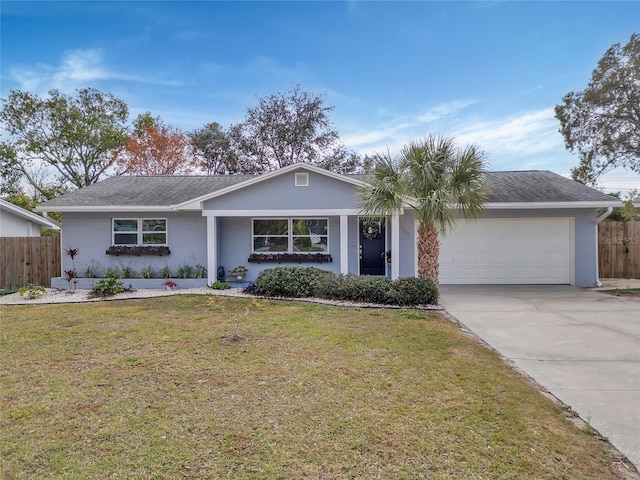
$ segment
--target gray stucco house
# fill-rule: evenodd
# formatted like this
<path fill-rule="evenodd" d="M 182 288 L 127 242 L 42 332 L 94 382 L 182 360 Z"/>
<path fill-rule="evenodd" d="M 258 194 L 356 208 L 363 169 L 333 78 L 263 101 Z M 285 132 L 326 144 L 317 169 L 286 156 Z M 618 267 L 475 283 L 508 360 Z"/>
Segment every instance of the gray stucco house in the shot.
<path fill-rule="evenodd" d="M 247 267 L 246 281 L 253 281 L 261 270 L 280 265 L 310 265 L 340 273 L 386 275 L 392 278 L 415 276 L 417 271 L 415 238 L 417 227 L 413 212 L 407 207 L 379 224 L 359 216 L 358 190 L 366 180 L 366 176 L 338 174 L 305 164 L 296 164 L 262 175 L 137 177 L 117 176 L 51 200 L 39 206 L 40 211 L 59 211 L 63 213 L 62 248 L 79 248 L 76 265 L 80 274 L 91 262 L 104 267 L 120 267 L 126 264 L 138 273 L 150 266 L 157 271 L 165 265 L 175 271 L 181 265 L 206 267 L 206 278 L 195 281 L 201 285 L 214 282 L 223 266 L 226 272 L 241 264 Z M 454 230 L 441 238 L 440 279 L 441 284 L 571 284 L 579 286 L 593 286 L 598 282 L 597 261 L 597 209 L 619 206 L 620 202 L 605 194 L 548 171 L 517 171 L 488 173 L 492 194 L 481 217 L 473 221 L 458 220 Z M 63 255 L 63 270 L 71 268 L 71 260 Z M 67 283 L 54 278 L 54 286 L 64 287 Z"/>

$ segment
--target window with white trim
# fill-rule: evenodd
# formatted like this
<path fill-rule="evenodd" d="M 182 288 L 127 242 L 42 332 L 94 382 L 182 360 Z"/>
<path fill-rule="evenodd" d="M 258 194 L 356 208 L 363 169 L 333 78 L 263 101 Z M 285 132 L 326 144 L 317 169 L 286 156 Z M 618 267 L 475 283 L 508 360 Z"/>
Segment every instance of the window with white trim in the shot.
<path fill-rule="evenodd" d="M 277 254 L 282 253 L 328 253 L 328 218 L 266 218 L 264 219 L 253 219 L 252 226 L 252 237 L 253 253 Z"/>
<path fill-rule="evenodd" d="M 154 218 L 114 218 L 112 221 L 112 245 L 167 245 L 167 220 Z"/>

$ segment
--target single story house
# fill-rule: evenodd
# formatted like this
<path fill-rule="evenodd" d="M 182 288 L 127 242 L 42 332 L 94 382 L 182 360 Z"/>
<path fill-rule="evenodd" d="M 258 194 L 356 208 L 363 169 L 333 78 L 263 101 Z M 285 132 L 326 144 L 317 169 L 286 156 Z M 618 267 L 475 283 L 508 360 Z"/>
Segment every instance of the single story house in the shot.
<path fill-rule="evenodd" d="M 174 272 L 183 264 L 207 273 L 199 282 L 200 286 L 227 277 L 230 270 L 241 265 L 247 268 L 246 281 L 253 281 L 262 269 L 283 265 L 309 265 L 344 274 L 386 275 L 392 278 L 415 276 L 417 271 L 416 239 L 417 223 L 413 211 L 406 207 L 380 223 L 359 215 L 358 189 L 366 183 L 366 176 L 339 174 L 305 164 L 298 163 L 263 175 L 195 176 L 116 176 L 48 201 L 37 208 L 42 211 L 58 211 L 63 213 L 62 248 L 79 248 L 75 263 L 81 277 L 84 268 L 93 263 L 103 268 L 127 267 L 138 273 L 167 267 Z M 454 230 L 441 237 L 440 280 L 441 284 L 570 284 L 580 286 L 597 285 L 597 208 L 612 208 L 621 204 L 617 199 L 548 171 L 504 171 L 487 174 L 492 193 L 483 214 L 476 220 L 458 220 Z M 64 257 L 63 270 L 71 268 L 71 259 Z M 65 287 L 65 281 L 54 279 L 54 286 Z"/>
<path fill-rule="evenodd" d="M 46 229 L 59 230 L 60 228 L 53 220 L 43 217 L 11 203 L 0 199 L 0 237 L 40 237 L 41 231 Z"/>

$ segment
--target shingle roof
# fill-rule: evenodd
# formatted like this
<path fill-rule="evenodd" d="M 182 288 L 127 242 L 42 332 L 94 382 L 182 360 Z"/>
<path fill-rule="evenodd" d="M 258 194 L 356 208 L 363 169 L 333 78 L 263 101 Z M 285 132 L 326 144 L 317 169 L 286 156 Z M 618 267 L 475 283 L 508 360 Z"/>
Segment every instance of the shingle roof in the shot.
<path fill-rule="evenodd" d="M 166 207 L 188 201 L 245 181 L 256 178 L 252 175 L 227 175 L 225 176 L 118 176 L 109 178 L 94 185 L 77 190 L 49 201 L 40 206 L 40 210 L 55 211 L 55 207 Z M 491 188 L 491 195 L 488 203 L 531 203 L 554 202 L 611 202 L 617 200 L 610 196 L 549 171 L 500 171 L 488 173 L 488 182 Z M 368 175 L 353 175 L 349 177 L 365 182 Z"/>
<path fill-rule="evenodd" d="M 616 198 L 562 176 L 549 171 L 535 171 L 496 171 L 487 173 L 487 182 L 491 191 L 488 203 L 538 203 L 561 202 L 617 202 Z M 362 181 L 367 181 L 369 174 L 352 175 Z"/>
<path fill-rule="evenodd" d="M 609 195 L 549 171 L 500 171 L 488 173 L 488 182 L 492 192 L 489 203 L 522 203 L 557 202 L 612 202 L 618 200 Z"/>
<path fill-rule="evenodd" d="M 184 202 L 250 179 L 254 175 L 224 175 L 222 176 L 115 176 L 88 187 L 82 188 L 48 201 L 42 205 L 50 209 L 61 206 L 84 206 L 91 207 L 114 206 L 169 206 Z"/>

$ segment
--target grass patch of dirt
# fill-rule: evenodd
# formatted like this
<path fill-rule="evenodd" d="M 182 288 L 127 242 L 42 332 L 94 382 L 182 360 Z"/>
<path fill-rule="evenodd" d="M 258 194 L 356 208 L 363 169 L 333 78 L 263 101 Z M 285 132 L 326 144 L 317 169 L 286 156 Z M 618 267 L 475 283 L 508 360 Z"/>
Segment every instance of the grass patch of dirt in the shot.
<path fill-rule="evenodd" d="M 602 291 L 611 295 L 624 297 L 631 300 L 640 301 L 640 288 L 619 288 L 621 289 L 605 290 Z"/>
<path fill-rule="evenodd" d="M 0 307 L 0 474 L 1 478 L 85 478 L 384 479 L 626 479 L 607 442 L 567 420 L 565 409 L 542 395 L 494 353 L 460 331 L 457 325 L 436 313 L 396 310 L 349 309 L 304 303 L 198 296 L 171 297 L 70 305 L 39 305 Z"/>
<path fill-rule="evenodd" d="M 607 293 L 615 295 L 640 295 L 640 288 L 627 288 L 623 289 L 603 290 Z"/>

